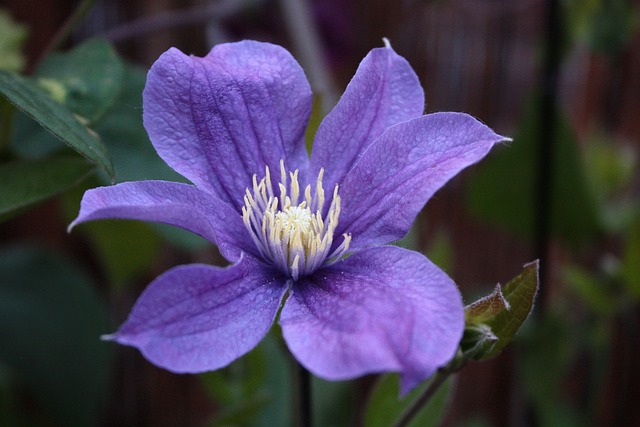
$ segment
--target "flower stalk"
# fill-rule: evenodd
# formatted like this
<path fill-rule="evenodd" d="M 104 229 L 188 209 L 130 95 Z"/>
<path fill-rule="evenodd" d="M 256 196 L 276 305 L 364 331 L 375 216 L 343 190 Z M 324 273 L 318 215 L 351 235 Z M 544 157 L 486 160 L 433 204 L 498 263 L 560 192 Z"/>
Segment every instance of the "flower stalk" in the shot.
<path fill-rule="evenodd" d="M 432 378 L 428 386 L 402 413 L 393 425 L 393 427 L 406 427 L 430 400 L 451 375 L 459 371 L 465 364 L 467 360 L 463 352 L 459 350 L 456 356 L 449 364 L 439 369 Z"/>

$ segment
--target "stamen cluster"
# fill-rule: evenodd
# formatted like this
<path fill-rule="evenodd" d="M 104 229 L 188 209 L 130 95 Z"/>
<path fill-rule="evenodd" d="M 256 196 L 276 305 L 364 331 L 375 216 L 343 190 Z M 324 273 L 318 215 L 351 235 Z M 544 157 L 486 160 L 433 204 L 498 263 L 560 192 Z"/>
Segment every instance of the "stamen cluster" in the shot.
<path fill-rule="evenodd" d="M 280 160 L 280 180 L 277 184 L 278 196 L 273 189 L 269 167 L 265 167 L 265 177 L 258 182 L 256 174 L 253 178 L 253 191 L 247 189 L 244 197 L 245 205 L 242 209 L 243 221 L 262 257 L 274 263 L 277 267 L 286 272 L 295 280 L 304 275 L 311 273 L 321 266 L 338 260 L 347 252 L 351 238 L 350 234 L 344 234 L 342 243 L 332 251 L 333 238 L 340 213 L 340 200 L 337 183 L 326 215 L 322 215 L 325 202 L 325 194 L 322 185 L 323 168 L 319 171 L 314 191 L 308 184 L 301 195 L 297 171 L 287 173 L 284 161 Z"/>

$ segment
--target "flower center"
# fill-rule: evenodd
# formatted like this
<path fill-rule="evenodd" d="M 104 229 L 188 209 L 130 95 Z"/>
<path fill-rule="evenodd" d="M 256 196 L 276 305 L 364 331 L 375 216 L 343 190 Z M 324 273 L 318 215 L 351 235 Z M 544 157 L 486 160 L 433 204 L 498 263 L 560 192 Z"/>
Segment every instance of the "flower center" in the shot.
<path fill-rule="evenodd" d="M 309 208 L 298 206 L 291 206 L 282 211 L 278 212 L 276 215 L 276 220 L 284 230 L 289 229 L 295 230 L 305 237 L 308 237 L 311 233 L 311 231 L 313 216 Z"/>
<path fill-rule="evenodd" d="M 322 185 L 323 168 L 319 172 L 314 190 L 309 184 L 301 195 L 297 171 L 286 173 L 284 161 L 280 160 L 280 180 L 277 184 L 278 196 L 272 184 L 269 167 L 265 167 L 265 177 L 258 182 L 255 174 L 253 178 L 253 191 L 247 189 L 244 199 L 245 205 L 242 209 L 243 220 L 257 248 L 264 259 L 272 262 L 282 270 L 286 272 L 295 280 L 304 275 L 310 274 L 322 265 L 330 264 L 340 259 L 347 252 L 351 238 L 350 234 L 344 234 L 342 243 L 332 251 L 333 237 L 337 225 L 340 212 L 340 198 L 337 184 L 334 190 L 330 205 L 325 215 L 322 215 L 326 197 Z"/>

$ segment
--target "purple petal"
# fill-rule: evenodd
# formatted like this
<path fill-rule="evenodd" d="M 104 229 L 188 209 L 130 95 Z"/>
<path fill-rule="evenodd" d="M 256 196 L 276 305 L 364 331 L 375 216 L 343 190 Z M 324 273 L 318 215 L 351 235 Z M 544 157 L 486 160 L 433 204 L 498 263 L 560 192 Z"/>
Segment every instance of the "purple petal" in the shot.
<path fill-rule="evenodd" d="M 379 48 L 373 50 L 364 58 L 342 97 L 337 105 L 323 121 L 318 129 L 311 158 L 313 172 L 317 173 L 321 167 L 325 167 L 324 178 L 325 188 L 333 189 L 335 183 L 339 183 L 354 164 L 358 157 L 384 130 L 393 125 L 422 115 L 424 110 L 424 94 L 416 75 L 406 60 L 397 54 L 390 48 Z"/>
<path fill-rule="evenodd" d="M 434 113 L 391 127 L 372 144 L 345 178 L 340 188 L 342 212 L 336 234 L 352 233 L 351 249 L 379 245 L 402 238 L 408 231 L 416 216 L 433 194 L 450 179 L 466 167 L 482 159 L 496 143 L 505 139 L 477 120 L 468 115 L 460 113 Z"/>
<path fill-rule="evenodd" d="M 216 244 L 227 259 L 233 261 L 239 258 L 242 251 L 256 255 L 255 247 L 248 235 L 240 213 L 225 203 L 191 185 L 162 181 L 124 182 L 114 186 L 100 187 L 86 191 L 81 202 L 81 208 L 77 218 L 69 225 L 70 229 L 78 224 L 89 221 L 103 219 L 129 219 L 159 222 L 179 227 L 195 233 Z"/>
<path fill-rule="evenodd" d="M 311 106 L 311 91 L 302 69 L 289 53 L 279 46 L 251 41 L 217 45 L 203 58 L 188 56 L 173 48 L 163 54 L 150 69 L 143 96 L 144 112 L 143 117 L 145 126 L 158 153 L 170 166 L 200 187 L 212 192 L 234 206 L 241 206 L 245 189 L 250 186 L 252 174 L 264 175 L 265 165 L 279 172 L 279 159 L 284 159 L 289 169 L 306 168 L 307 156 L 304 141 L 304 133 Z"/>
<path fill-rule="evenodd" d="M 343 380 L 374 372 L 398 371 L 402 373 L 403 393 L 427 378 L 454 356 L 463 332 L 464 314 L 460 295 L 453 281 L 442 271 L 421 254 L 396 247 L 378 247 L 357 252 L 343 261 L 296 282 L 280 316 L 284 338 L 295 357 L 315 375 L 330 380 Z"/>
<path fill-rule="evenodd" d="M 274 274 L 252 258 L 245 257 L 229 268 L 220 268 L 204 265 L 180 266 L 168 271 L 152 282 L 139 298 L 127 320 L 115 334 L 106 337 L 120 343 L 137 347 L 149 361 L 172 372 L 183 373 L 195 373 L 213 370 L 223 367 L 254 348 L 269 330 L 286 289 L 285 280 L 278 280 Z"/>

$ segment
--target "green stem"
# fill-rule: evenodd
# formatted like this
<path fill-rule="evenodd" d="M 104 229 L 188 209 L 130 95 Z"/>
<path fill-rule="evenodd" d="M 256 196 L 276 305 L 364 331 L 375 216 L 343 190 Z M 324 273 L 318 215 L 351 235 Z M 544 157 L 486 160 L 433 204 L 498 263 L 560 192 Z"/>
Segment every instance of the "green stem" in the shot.
<path fill-rule="evenodd" d="M 453 363 L 438 370 L 431 380 L 428 386 L 421 395 L 416 398 L 404 411 L 396 421 L 393 427 L 406 427 L 435 394 L 443 384 L 444 384 L 451 374 L 455 373 L 460 367 Z"/>

